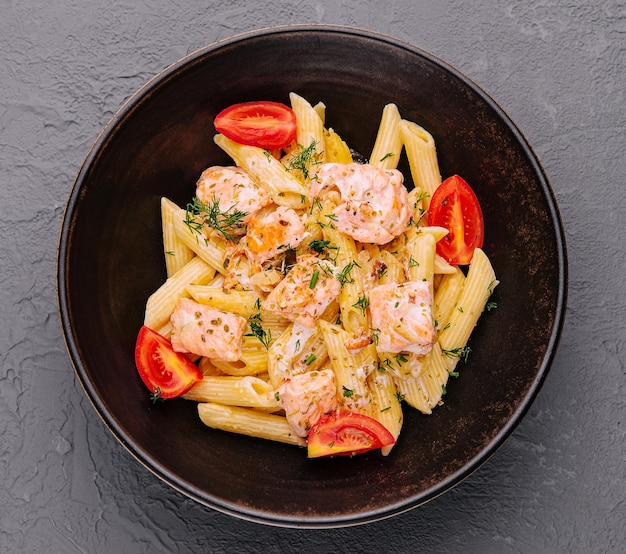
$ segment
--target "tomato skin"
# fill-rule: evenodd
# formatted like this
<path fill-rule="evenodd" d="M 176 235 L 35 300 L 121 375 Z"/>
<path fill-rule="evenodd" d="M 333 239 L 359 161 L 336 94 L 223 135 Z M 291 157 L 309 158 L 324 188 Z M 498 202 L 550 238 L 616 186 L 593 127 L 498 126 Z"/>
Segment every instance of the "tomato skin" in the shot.
<path fill-rule="evenodd" d="M 204 377 L 198 367 L 182 354 L 173 350 L 170 342 L 164 337 L 146 326 L 142 326 L 139 332 L 135 348 L 135 361 L 141 379 L 151 392 L 159 391 L 159 396 L 164 399 L 177 397 L 185 393 L 197 382 Z"/>
<path fill-rule="evenodd" d="M 437 242 L 437 253 L 452 265 L 465 265 L 470 263 L 475 249 L 483 247 L 484 237 L 484 221 L 481 207 L 475 193 L 466 181 L 457 175 L 453 175 L 441 183 L 434 193 L 431 199 L 428 216 L 428 225 L 448 228 L 449 232 L 444 238 Z"/>
<path fill-rule="evenodd" d="M 363 453 L 375 449 L 394 444 L 396 441 L 392 434 L 380 423 L 371 417 L 353 412 L 340 411 L 324 415 L 311 429 L 308 436 L 308 457 L 313 458 L 329 456 L 350 456 Z"/>
<path fill-rule="evenodd" d="M 235 104 L 223 110 L 216 116 L 214 123 L 216 130 L 228 138 L 238 143 L 270 150 L 282 149 L 296 139 L 296 116 L 291 108 L 281 103 L 266 101 L 257 101 Z"/>

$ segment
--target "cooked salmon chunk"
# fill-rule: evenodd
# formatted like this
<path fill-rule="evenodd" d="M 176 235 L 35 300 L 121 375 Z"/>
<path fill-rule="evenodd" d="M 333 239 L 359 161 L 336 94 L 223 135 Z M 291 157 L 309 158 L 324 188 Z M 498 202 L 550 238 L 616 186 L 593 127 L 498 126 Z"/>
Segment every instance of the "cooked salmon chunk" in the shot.
<path fill-rule="evenodd" d="M 240 221 L 245 224 L 261 209 L 271 203 L 271 199 L 268 193 L 253 181 L 247 173 L 239 167 L 221 166 L 212 166 L 202 173 L 196 185 L 196 195 L 198 199 L 207 204 L 218 200 L 221 212 L 225 212 L 230 210 L 242 212 L 246 214 Z M 239 230 L 243 233 L 244 227 Z"/>
<path fill-rule="evenodd" d="M 399 284 L 393 284 L 377 285 L 369 291 L 370 309 L 372 328 L 376 329 L 377 337 L 377 351 L 391 353 L 410 352 L 419 355 L 425 355 L 430 351 L 435 340 L 435 336 L 432 309 L 432 296 L 430 283 L 425 281 L 418 281 Z"/>
<path fill-rule="evenodd" d="M 277 207 L 264 209 L 249 220 L 246 235 L 244 239 L 246 252 L 252 261 L 263 262 L 289 249 L 293 249 L 301 243 L 305 235 L 305 228 L 298 214 L 293 209 L 284 207 Z"/>
<path fill-rule="evenodd" d="M 280 315 L 294 322 L 298 322 L 305 326 L 312 327 L 328 306 L 338 295 L 341 289 L 341 285 L 335 276 L 335 266 L 330 261 L 317 258 L 313 255 L 306 254 L 298 258 L 296 263 L 263 302 L 263 307 L 270 312 Z"/>
<path fill-rule="evenodd" d="M 319 167 L 316 178 L 312 182 L 309 197 L 319 196 L 324 189 L 336 189 L 340 192 L 341 201 L 333 211 L 335 224 L 339 230 L 360 242 L 378 244 L 386 244 L 406 230 L 411 214 L 407 190 L 404 186 L 402 173 L 396 170 L 386 170 L 366 164 L 350 164 L 326 163 Z"/>
<path fill-rule="evenodd" d="M 298 374 L 283 382 L 277 389 L 279 404 L 284 410 L 288 421 L 293 430 L 298 436 L 306 437 L 311 427 L 318 421 L 321 416 L 334 410 L 338 407 L 338 402 L 334 372 L 330 369 L 323 369 L 319 371 L 314 371 Z"/>
<path fill-rule="evenodd" d="M 199 303 L 187 298 L 180 298 L 177 303 L 176 307 L 170 318 L 173 328 L 171 339 L 172 348 L 176 351 L 186 353 L 191 353 L 213 359 L 228 361 L 237 361 L 241 356 L 241 345 L 243 333 L 247 323 L 246 319 L 235 314 L 216 309 Z"/>

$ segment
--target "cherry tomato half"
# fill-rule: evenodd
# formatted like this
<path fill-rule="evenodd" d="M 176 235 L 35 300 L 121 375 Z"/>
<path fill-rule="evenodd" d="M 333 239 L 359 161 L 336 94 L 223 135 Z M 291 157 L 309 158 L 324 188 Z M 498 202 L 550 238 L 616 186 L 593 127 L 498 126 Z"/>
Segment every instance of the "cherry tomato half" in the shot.
<path fill-rule="evenodd" d="M 165 399 L 180 396 L 189 390 L 197 381 L 201 380 L 203 376 L 199 369 L 184 355 L 173 350 L 170 342 L 158 333 L 143 325 L 138 334 L 135 350 L 135 360 L 138 371 L 143 382 L 152 392 L 159 391 L 161 398 Z"/>
<path fill-rule="evenodd" d="M 481 207 L 475 194 L 466 181 L 457 175 L 453 175 L 441 183 L 432 196 L 429 209 L 428 225 L 448 228 L 449 233 L 437 243 L 437 253 L 450 263 L 464 265 L 470 263 L 475 248 L 481 248 L 484 240 L 484 223 Z"/>
<path fill-rule="evenodd" d="M 281 103 L 266 101 L 257 101 L 235 104 L 225 109 L 218 114 L 214 121 L 215 128 L 226 137 L 238 143 L 270 150 L 283 148 L 296 139 L 296 116 L 292 109 Z"/>
<path fill-rule="evenodd" d="M 394 437 L 381 423 L 370 417 L 352 412 L 342 411 L 325 415 L 310 429 L 308 437 L 308 457 L 313 458 L 327 456 L 346 456 L 359 454 L 396 443 Z"/>

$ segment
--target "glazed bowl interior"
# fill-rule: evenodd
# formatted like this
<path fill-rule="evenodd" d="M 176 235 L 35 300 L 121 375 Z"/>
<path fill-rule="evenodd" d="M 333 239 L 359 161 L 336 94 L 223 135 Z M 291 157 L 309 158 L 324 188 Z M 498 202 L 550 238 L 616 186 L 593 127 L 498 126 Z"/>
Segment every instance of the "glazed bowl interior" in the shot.
<path fill-rule="evenodd" d="M 374 520 L 407 510 L 449 489 L 484 462 L 513 430 L 535 397 L 554 355 L 562 322 L 566 289 L 566 258 L 558 212 L 548 182 L 532 150 L 510 119 L 487 95 L 452 67 L 419 48 L 371 32 L 325 26 L 266 29 L 208 46 L 164 70 L 127 101 L 97 139 L 80 170 L 69 199 L 61 233 L 58 269 L 59 304 L 68 349 L 79 379 L 99 415 L 122 444 L 151 471 L 184 494 L 218 510 L 255 521 L 288 526 L 339 526 Z M 265 99 L 288 103 L 289 91 L 327 106 L 326 121 L 352 148 L 366 155 L 371 151 L 384 104 L 395 102 L 404 118 L 419 123 L 435 137 L 442 177 L 458 173 L 471 184 L 482 204 L 485 221 L 485 246 L 500 282 L 493 299 L 498 305 L 481 319 L 470 340 L 471 356 L 448 386 L 444 404 L 427 416 L 408 408 L 399 441 L 389 457 L 374 453 L 353 458 L 309 460 L 303 449 L 208 429 L 198 419 L 195 403 L 180 399 L 152 405 L 134 367 L 133 350 L 148 296 L 165 280 L 159 200 L 164 195 L 183 207 L 192 198 L 200 172 L 212 165 L 232 165 L 231 161 L 214 143 L 213 117 L 223 108 L 237 102 Z M 407 186 L 413 186 L 404 161 Z"/>

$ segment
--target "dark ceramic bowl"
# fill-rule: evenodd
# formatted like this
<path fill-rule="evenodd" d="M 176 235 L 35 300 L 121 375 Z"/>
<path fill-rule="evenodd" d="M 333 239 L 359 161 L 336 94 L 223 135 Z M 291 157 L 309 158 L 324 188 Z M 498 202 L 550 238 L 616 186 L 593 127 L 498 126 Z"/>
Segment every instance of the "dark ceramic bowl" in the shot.
<path fill-rule="evenodd" d="M 559 216 L 549 184 L 533 152 L 515 125 L 490 97 L 452 67 L 414 46 L 370 32 L 327 26 L 271 28 L 219 42 L 194 53 L 157 75 L 122 106 L 90 149 L 71 192 L 60 235 L 58 282 L 60 310 L 69 353 L 85 392 L 112 433 L 144 465 L 174 488 L 210 507 L 243 518 L 278 525 L 307 527 L 338 526 L 380 519 L 423 503 L 456 485 L 495 452 L 518 423 L 537 394 L 554 355 L 563 319 L 566 291 L 566 256 Z M 485 219 L 486 249 L 501 283 L 494 296 L 498 307 L 480 321 L 470 341 L 472 353 L 459 378 L 450 381 L 444 404 L 429 417 L 408 409 L 400 439 L 389 458 L 376 453 L 349 459 L 308 459 L 302 449 L 212 430 L 201 424 L 193 401 L 175 400 L 152 406 L 135 369 L 132 352 L 147 298 L 165 279 L 161 240 L 159 201 L 163 195 L 184 206 L 193 196 L 198 175 L 209 165 L 232 163 L 213 142 L 213 120 L 218 111 L 235 102 L 265 99 L 287 102 L 289 91 L 296 91 L 313 103 L 322 100 L 327 106 L 327 120 L 357 152 L 370 152 L 384 104 L 395 101 L 404 117 L 426 127 L 436 139 L 442 176 L 460 173 L 471 183 L 481 201 Z"/>

